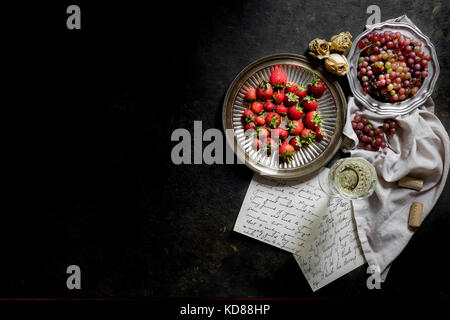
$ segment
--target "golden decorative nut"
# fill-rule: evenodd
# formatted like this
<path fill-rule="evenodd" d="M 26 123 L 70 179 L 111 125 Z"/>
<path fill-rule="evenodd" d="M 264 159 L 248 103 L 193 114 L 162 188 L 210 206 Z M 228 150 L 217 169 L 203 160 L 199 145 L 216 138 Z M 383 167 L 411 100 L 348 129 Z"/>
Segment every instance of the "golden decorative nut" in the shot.
<path fill-rule="evenodd" d="M 331 50 L 333 51 L 342 52 L 340 53 L 345 52 L 349 50 L 351 48 L 352 44 L 351 40 L 352 36 L 349 32 L 341 32 L 340 34 L 336 35 L 331 38 Z"/>
<path fill-rule="evenodd" d="M 324 39 L 320 39 L 316 38 L 311 41 L 310 42 L 308 47 L 310 52 L 309 52 L 311 56 L 318 59 L 322 59 L 328 57 L 330 53 L 330 43 Z"/>
<path fill-rule="evenodd" d="M 345 56 L 341 54 L 334 53 L 329 55 L 330 56 L 326 58 L 325 62 L 325 66 L 328 71 L 336 75 L 342 76 L 346 74 L 349 70 L 349 65 L 347 60 Z"/>

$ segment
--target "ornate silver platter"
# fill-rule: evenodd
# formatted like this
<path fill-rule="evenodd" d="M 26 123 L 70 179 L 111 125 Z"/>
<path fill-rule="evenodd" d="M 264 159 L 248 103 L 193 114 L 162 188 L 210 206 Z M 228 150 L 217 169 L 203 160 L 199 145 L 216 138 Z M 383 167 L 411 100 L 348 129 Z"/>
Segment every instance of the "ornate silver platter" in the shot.
<path fill-rule="evenodd" d="M 348 61 L 350 65 L 350 70 L 347 74 L 351 90 L 355 98 L 360 102 L 368 109 L 380 115 L 393 116 L 406 114 L 423 104 L 431 95 L 434 89 L 435 84 L 438 78 L 440 69 L 435 49 L 429 38 L 425 35 L 416 27 L 406 23 L 392 21 L 372 25 L 365 31 L 356 37 L 350 50 L 348 56 Z M 373 31 L 381 32 L 388 31 L 399 32 L 407 36 L 412 37 L 422 43 L 423 51 L 427 54 L 431 55 L 432 59 L 429 63 L 428 72 L 428 76 L 423 83 L 419 91 L 413 97 L 397 103 L 387 103 L 379 101 L 368 95 L 363 95 L 362 87 L 357 77 L 357 67 L 359 55 L 359 49 L 357 45 L 360 40 Z"/>
<path fill-rule="evenodd" d="M 317 66 L 311 65 L 306 57 L 294 54 L 277 54 L 261 58 L 245 67 L 236 77 L 231 84 L 225 96 L 223 108 L 223 122 L 224 130 L 233 130 L 233 135 L 227 135 L 227 141 L 235 152 L 239 160 L 245 163 L 251 169 L 261 174 L 283 178 L 291 178 L 305 176 L 319 169 L 328 163 L 339 149 L 342 139 L 342 134 L 347 106 L 345 97 L 338 83 Z M 269 156 L 263 152 L 254 150 L 251 145 L 251 141 L 245 137 L 242 116 L 244 110 L 248 107 L 249 103 L 245 101 L 244 96 L 247 88 L 257 86 L 262 79 L 268 81 L 271 73 L 275 67 L 282 67 L 287 75 L 287 82 L 294 82 L 306 86 L 315 75 L 325 83 L 326 89 L 323 96 L 319 100 L 318 109 L 323 119 L 323 126 L 327 136 L 321 141 L 317 141 L 307 147 L 300 149 L 289 164 L 278 160 L 278 152 L 273 153 Z M 285 127 L 288 117 L 284 117 L 281 126 Z"/>

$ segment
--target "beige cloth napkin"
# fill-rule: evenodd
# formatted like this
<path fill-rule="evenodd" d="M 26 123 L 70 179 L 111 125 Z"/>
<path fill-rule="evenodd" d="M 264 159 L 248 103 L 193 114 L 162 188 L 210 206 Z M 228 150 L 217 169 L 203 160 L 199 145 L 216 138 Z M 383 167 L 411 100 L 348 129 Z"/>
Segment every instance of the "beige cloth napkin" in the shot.
<path fill-rule="evenodd" d="M 369 121 L 375 125 L 381 125 L 386 117 L 378 115 L 362 107 L 354 98 L 350 96 L 348 106 L 348 115 L 344 130 L 345 140 L 343 150 L 350 153 L 352 157 L 363 157 L 375 166 L 378 176 L 378 182 L 374 194 L 366 199 L 353 201 L 355 219 L 357 226 L 359 238 L 368 264 L 378 267 L 381 273 L 381 281 L 385 280 L 390 265 L 407 244 L 415 232 L 408 228 L 409 208 L 413 202 L 421 202 L 424 206 L 422 220 L 426 218 L 438 199 L 445 185 L 449 169 L 450 159 L 450 144 L 447 132 L 440 121 L 434 114 L 434 104 L 431 98 L 422 106 L 405 115 L 393 118 L 398 122 L 397 134 L 390 138 L 387 143 L 390 147 L 378 152 L 368 151 L 355 148 L 359 140 L 351 127 L 351 122 L 356 112 L 368 117 Z M 398 187 L 396 182 L 407 175 L 423 179 L 424 185 L 421 191 L 417 191 Z"/>

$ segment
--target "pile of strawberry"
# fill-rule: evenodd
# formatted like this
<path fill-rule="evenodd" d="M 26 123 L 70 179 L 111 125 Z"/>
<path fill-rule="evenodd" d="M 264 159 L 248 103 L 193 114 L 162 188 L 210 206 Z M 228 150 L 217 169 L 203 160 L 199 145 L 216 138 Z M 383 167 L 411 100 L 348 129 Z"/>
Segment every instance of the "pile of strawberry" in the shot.
<path fill-rule="evenodd" d="M 278 147 L 280 160 L 289 163 L 292 159 L 296 151 L 303 147 L 310 145 L 314 140 L 321 141 L 326 135 L 322 125 L 322 118 L 318 110 L 318 99 L 324 94 L 325 86 L 314 74 L 313 81 L 307 87 L 291 82 L 287 82 L 287 77 L 283 69 L 276 67 L 270 75 L 269 82 L 262 80 L 256 88 L 251 87 L 246 90 L 245 98 L 249 104 L 248 108 L 243 112 L 242 119 L 247 136 L 254 133 L 253 147 L 258 150 L 262 149 L 269 154 L 274 149 Z M 283 119 L 286 119 L 286 128 L 280 127 Z M 279 147 L 277 141 L 281 142 Z"/>

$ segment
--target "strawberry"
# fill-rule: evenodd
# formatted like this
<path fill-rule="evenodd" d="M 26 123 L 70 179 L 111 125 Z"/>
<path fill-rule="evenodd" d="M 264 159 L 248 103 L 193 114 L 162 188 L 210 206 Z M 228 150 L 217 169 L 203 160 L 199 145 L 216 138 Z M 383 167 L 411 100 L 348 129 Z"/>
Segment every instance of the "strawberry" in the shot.
<path fill-rule="evenodd" d="M 273 92 L 273 89 L 271 85 L 265 81 L 263 81 L 265 80 L 261 81 L 257 88 L 256 93 L 256 95 L 259 99 L 264 100 L 270 100 L 272 96 Z"/>
<path fill-rule="evenodd" d="M 266 119 L 266 125 L 270 128 L 275 128 L 279 126 L 281 122 L 281 117 L 278 113 L 274 112 L 271 112 L 267 114 Z"/>
<path fill-rule="evenodd" d="M 263 144 L 263 149 L 268 153 L 266 154 L 271 154 L 271 151 L 276 148 L 277 148 L 277 144 L 275 140 L 271 138 L 267 138 L 269 139 L 264 140 L 262 144 Z"/>
<path fill-rule="evenodd" d="M 287 130 L 281 127 L 276 127 L 278 128 L 273 129 L 271 135 L 273 137 L 283 141 L 286 140 L 289 134 Z"/>
<path fill-rule="evenodd" d="M 304 115 L 303 109 L 301 106 L 297 105 L 293 106 L 291 106 L 288 111 L 288 116 L 290 120 L 297 120 L 301 119 Z"/>
<path fill-rule="evenodd" d="M 255 117 L 254 120 L 255 124 L 259 126 L 261 126 L 265 124 L 265 118 L 262 116 L 259 115 Z"/>
<path fill-rule="evenodd" d="M 257 135 L 260 139 L 264 139 L 270 136 L 270 133 L 268 129 L 264 127 L 257 127 L 256 130 Z"/>
<path fill-rule="evenodd" d="M 270 101 L 267 101 L 264 103 L 264 107 L 265 111 L 270 112 L 272 112 L 273 111 L 275 107 L 274 103 Z"/>
<path fill-rule="evenodd" d="M 273 102 L 274 100 L 275 104 L 280 104 L 284 101 L 285 95 L 284 91 L 280 90 L 278 90 L 273 94 L 272 98 L 273 96 Z"/>
<path fill-rule="evenodd" d="M 315 132 L 310 129 L 306 128 L 302 130 L 300 134 L 300 137 L 302 144 L 306 144 L 308 145 L 312 144 L 314 139 L 315 139 Z"/>
<path fill-rule="evenodd" d="M 288 109 L 285 105 L 281 104 L 280 104 L 276 107 L 276 111 L 279 115 L 284 116 L 286 116 L 288 111 Z"/>
<path fill-rule="evenodd" d="M 250 107 L 251 110 L 256 114 L 260 114 L 263 110 L 263 103 L 259 101 L 253 101 Z"/>
<path fill-rule="evenodd" d="M 318 101 L 317 99 L 313 97 L 308 95 L 303 100 L 301 105 L 308 111 L 312 111 L 317 109 L 318 105 Z"/>
<path fill-rule="evenodd" d="M 296 137 L 291 138 L 289 142 L 292 145 L 295 150 L 299 150 L 302 146 L 301 138 L 298 136 L 294 136 Z"/>
<path fill-rule="evenodd" d="M 316 128 L 320 128 L 322 125 L 322 117 L 321 117 L 319 112 L 317 111 L 311 111 L 307 113 L 304 120 L 304 123 L 309 129 L 316 130 Z"/>
<path fill-rule="evenodd" d="M 256 89 L 253 87 L 251 87 L 247 89 L 245 95 L 245 99 L 249 101 L 253 101 L 256 100 Z"/>
<path fill-rule="evenodd" d="M 289 92 L 285 95 L 284 102 L 284 104 L 287 106 L 292 106 L 298 103 L 299 102 L 299 98 L 295 93 Z"/>
<path fill-rule="evenodd" d="M 253 122 L 255 116 L 252 110 L 249 109 L 245 109 L 242 116 L 242 119 L 244 123 L 248 123 Z"/>
<path fill-rule="evenodd" d="M 307 94 L 307 88 L 306 88 L 303 86 L 297 86 L 296 94 L 299 98 L 300 102 Z"/>
<path fill-rule="evenodd" d="M 276 67 L 272 72 L 270 76 L 270 84 L 275 87 L 285 87 L 287 79 L 287 77 L 283 69 Z"/>
<path fill-rule="evenodd" d="M 323 82 L 317 77 L 314 75 L 313 81 L 308 85 L 308 92 L 311 96 L 312 95 L 317 98 L 320 98 L 323 94 L 325 90 L 325 86 Z"/>
<path fill-rule="evenodd" d="M 283 161 L 289 163 L 292 159 L 295 153 L 294 147 L 290 144 L 287 142 L 283 142 L 279 148 L 279 158 Z"/>
<path fill-rule="evenodd" d="M 259 139 L 257 138 L 255 138 L 252 143 L 252 147 L 257 150 L 259 150 L 261 145 L 261 143 Z"/>
<path fill-rule="evenodd" d="M 253 123 L 247 123 L 246 125 L 245 123 L 244 130 L 245 131 L 250 131 L 248 130 L 252 131 L 255 130 L 255 124 Z"/>
<path fill-rule="evenodd" d="M 326 137 L 326 133 L 322 127 L 319 127 L 315 129 L 316 139 L 320 141 L 324 138 Z"/>
<path fill-rule="evenodd" d="M 302 122 L 295 120 L 291 120 L 287 125 L 289 133 L 292 135 L 299 135 L 302 130 L 304 129 L 304 125 Z"/>
<path fill-rule="evenodd" d="M 288 93 L 296 93 L 297 89 L 297 84 L 293 82 L 287 82 L 285 90 L 286 95 Z"/>

